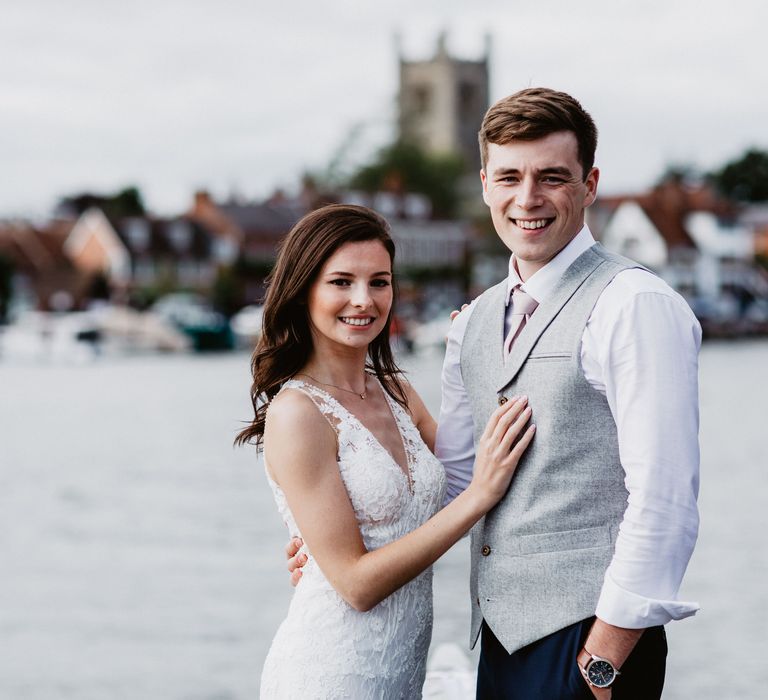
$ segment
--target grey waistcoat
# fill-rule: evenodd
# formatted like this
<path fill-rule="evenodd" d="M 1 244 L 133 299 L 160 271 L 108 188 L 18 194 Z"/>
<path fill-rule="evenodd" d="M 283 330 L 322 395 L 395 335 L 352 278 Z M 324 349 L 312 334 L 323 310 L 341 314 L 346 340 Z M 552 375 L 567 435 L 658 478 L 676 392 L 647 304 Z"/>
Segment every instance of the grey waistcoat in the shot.
<path fill-rule="evenodd" d="M 580 344 L 586 323 L 601 292 L 618 272 L 638 264 L 605 251 L 599 244 L 586 251 L 567 269 L 550 298 L 541 303 L 514 343 L 512 353 L 505 365 L 503 351 L 506 281 L 488 290 L 477 300 L 462 343 L 461 372 L 472 409 L 476 444 L 501 396 L 528 395 L 537 429 L 535 438 L 520 463 L 505 498 L 473 528 L 471 538 L 472 566 L 471 572 L 472 622 L 470 645 L 475 645 L 483 618 L 509 653 L 575 622 L 594 615 L 605 572 L 612 558 L 618 527 L 628 503 L 615 426 L 606 398 L 585 380 L 580 361 Z"/>

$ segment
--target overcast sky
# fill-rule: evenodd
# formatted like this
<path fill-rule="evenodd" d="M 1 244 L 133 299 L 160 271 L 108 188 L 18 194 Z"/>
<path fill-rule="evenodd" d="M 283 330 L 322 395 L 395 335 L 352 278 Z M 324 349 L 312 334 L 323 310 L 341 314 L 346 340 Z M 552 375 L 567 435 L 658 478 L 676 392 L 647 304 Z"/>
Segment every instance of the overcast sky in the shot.
<path fill-rule="evenodd" d="M 598 155 L 603 193 L 640 189 L 652 183 L 669 163 L 689 163 L 708 170 L 739 154 L 748 146 L 768 147 L 768 84 L 765 48 L 768 5 L 764 0 L 633 0 L 521 2 L 517 0 L 388 0 L 381 2 L 330 0 L 270 2 L 239 0 L 3 0 L 0 6 L 0 216 L 45 216 L 60 195 L 86 190 L 109 192 L 133 183 L 140 187 L 150 208 L 165 214 L 185 209 L 195 189 L 206 187 L 219 197 L 233 191 L 250 198 L 266 195 L 276 186 L 294 188 L 303 170 L 322 168 L 345 143 L 351 157 L 363 157 L 391 137 L 398 77 L 393 35 L 400 31 L 405 57 L 414 59 L 431 57 L 439 31 L 447 31 L 449 50 L 461 58 L 481 57 L 484 33 L 492 34 L 491 100 L 528 86 L 543 85 L 573 93 L 592 114 L 601 130 Z"/>

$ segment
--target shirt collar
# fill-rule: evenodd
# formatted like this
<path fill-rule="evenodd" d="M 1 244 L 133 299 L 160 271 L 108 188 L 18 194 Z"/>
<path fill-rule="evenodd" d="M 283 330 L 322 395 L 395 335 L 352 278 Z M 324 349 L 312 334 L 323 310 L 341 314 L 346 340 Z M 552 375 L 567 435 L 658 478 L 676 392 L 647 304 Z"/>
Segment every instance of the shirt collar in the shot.
<path fill-rule="evenodd" d="M 507 281 L 507 306 L 512 291 L 517 285 L 521 285 L 522 289 L 537 302 L 540 304 L 551 294 L 559 280 L 570 265 L 583 253 L 596 243 L 586 223 L 577 235 L 550 261 L 523 283 L 517 271 L 514 253 L 510 256 Z"/>

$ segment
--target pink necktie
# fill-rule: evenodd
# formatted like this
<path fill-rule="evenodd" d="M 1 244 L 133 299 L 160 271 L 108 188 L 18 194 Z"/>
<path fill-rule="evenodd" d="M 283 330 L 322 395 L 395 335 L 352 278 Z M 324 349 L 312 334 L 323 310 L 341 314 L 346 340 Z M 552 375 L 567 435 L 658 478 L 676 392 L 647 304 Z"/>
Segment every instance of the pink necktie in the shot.
<path fill-rule="evenodd" d="M 524 327 L 528 319 L 538 306 L 538 302 L 521 289 L 519 285 L 513 289 L 511 297 L 512 311 L 510 327 L 504 342 L 505 358 L 509 355 L 511 351 L 513 343 Z"/>

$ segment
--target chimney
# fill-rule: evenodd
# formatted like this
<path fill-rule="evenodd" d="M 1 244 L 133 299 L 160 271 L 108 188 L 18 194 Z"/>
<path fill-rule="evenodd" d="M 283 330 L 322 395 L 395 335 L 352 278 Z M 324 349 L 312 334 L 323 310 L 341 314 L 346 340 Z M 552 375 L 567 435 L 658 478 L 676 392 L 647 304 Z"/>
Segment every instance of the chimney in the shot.
<path fill-rule="evenodd" d="M 210 212 L 215 206 L 209 192 L 206 190 L 199 190 L 194 193 L 194 203 L 192 213 L 193 217 L 195 215 L 200 216 Z"/>

